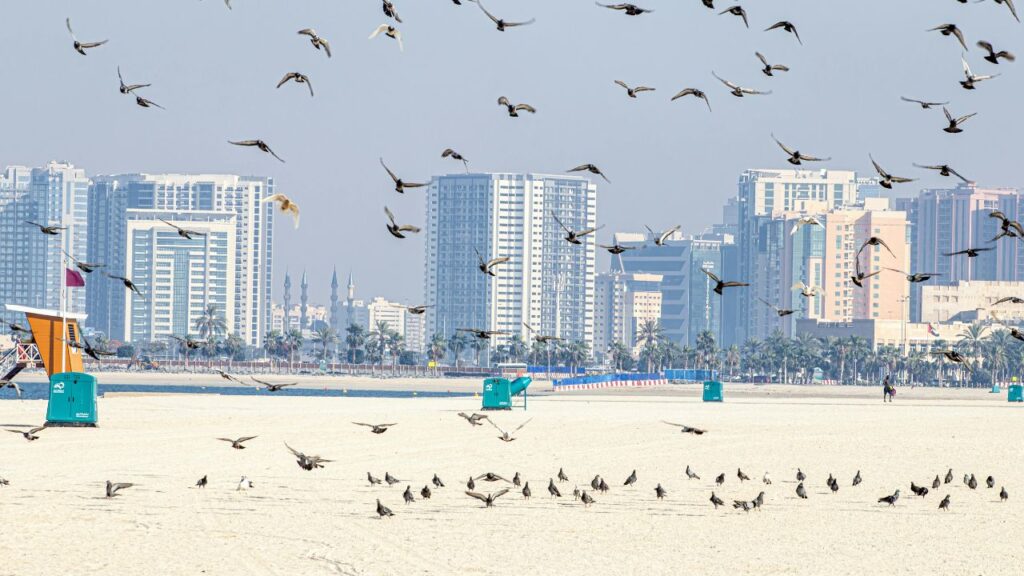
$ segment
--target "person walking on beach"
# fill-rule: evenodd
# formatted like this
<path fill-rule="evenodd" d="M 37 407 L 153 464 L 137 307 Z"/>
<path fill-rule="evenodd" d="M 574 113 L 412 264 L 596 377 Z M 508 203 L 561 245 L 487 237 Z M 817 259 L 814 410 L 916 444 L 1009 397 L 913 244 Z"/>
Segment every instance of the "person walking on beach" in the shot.
<path fill-rule="evenodd" d="M 890 382 L 888 374 L 883 381 L 883 404 L 887 401 L 891 403 L 893 400 L 896 392 L 894 386 Z"/>

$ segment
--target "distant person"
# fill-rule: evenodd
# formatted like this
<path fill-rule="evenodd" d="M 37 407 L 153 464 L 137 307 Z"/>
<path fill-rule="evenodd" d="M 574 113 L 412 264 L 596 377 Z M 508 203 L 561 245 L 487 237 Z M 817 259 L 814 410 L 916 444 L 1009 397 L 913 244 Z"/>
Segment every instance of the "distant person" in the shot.
<path fill-rule="evenodd" d="M 893 400 L 896 392 L 894 385 L 890 381 L 888 374 L 883 381 L 883 404 L 887 401 L 891 403 Z"/>

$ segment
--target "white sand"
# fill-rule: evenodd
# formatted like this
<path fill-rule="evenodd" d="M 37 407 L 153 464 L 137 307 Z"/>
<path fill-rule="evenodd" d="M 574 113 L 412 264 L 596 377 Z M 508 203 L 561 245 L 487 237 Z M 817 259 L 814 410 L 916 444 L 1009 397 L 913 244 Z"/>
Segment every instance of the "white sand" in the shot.
<path fill-rule="evenodd" d="M 48 429 L 32 444 L 13 434 L 0 435 L 0 475 L 11 482 L 0 489 L 0 574 L 32 575 L 67 574 L 708 574 L 1020 574 L 1024 555 L 1019 539 L 1024 523 L 1024 407 L 980 391 L 901 390 L 897 403 L 882 406 L 878 389 L 831 390 L 773 387 L 733 394 L 725 404 L 701 404 L 696 398 L 654 395 L 561 395 L 533 398 L 529 410 L 494 415 L 506 428 L 533 417 L 514 443 L 501 443 L 490 426 L 471 428 L 454 412 L 476 408 L 475 399 L 366 399 L 155 395 L 101 399 L 99 429 Z M 465 478 L 489 471 L 510 477 L 518 470 L 534 491 L 533 501 L 511 492 L 489 510 L 463 494 Z M 0 425 L 35 424 L 44 418 L 44 401 L 2 401 Z M 767 498 L 761 513 L 713 508 L 707 501 L 719 472 L 728 477 L 717 493 L 724 499 L 752 499 L 764 487 Z M 574 483 L 584 487 L 599 472 L 612 487 L 588 510 L 571 498 Z M 284 440 L 296 448 L 337 460 L 322 470 L 303 472 L 283 446 Z M 406 507 L 400 496 L 406 485 L 370 488 L 365 480 L 367 470 L 382 478 L 386 470 L 412 485 L 418 501 Z M 927 484 L 953 467 L 955 481 L 922 499 L 909 495 L 909 483 Z M 566 497 L 549 499 L 545 485 L 562 465 L 573 481 L 559 485 Z M 704 437 L 686 436 L 659 422 L 665 418 L 711 429 Z M 351 420 L 400 422 L 379 437 L 350 424 Z M 419 491 L 436 471 L 449 485 L 420 502 Z M 137 484 L 113 500 L 102 498 L 106 479 Z M 795 498 L 795 467 L 808 473 L 809 500 Z M 233 450 L 214 437 L 256 435 L 244 451 Z M 900 487 L 904 495 L 895 509 L 876 504 L 876 499 Z M 378 496 L 397 516 L 378 521 L 373 506 Z M 961 483 L 964 472 L 975 472 L 982 487 L 973 492 Z M 841 480 L 839 494 L 829 494 L 824 480 L 831 471 Z M 256 482 L 253 491 L 234 491 L 242 473 Z M 656 501 L 653 488 L 658 481 L 670 492 L 666 501 Z M 756 480 L 741 486 L 736 477 L 737 465 Z M 704 479 L 688 481 L 682 471 L 689 463 Z M 951 493 L 951 512 L 937 511 L 938 500 Z M 621 485 L 634 467 L 640 479 L 634 488 Z M 190 487 L 204 473 L 211 479 L 205 491 Z M 853 489 L 849 480 L 860 468 L 865 483 Z M 1001 505 L 996 494 L 1005 484 L 1011 500 Z M 759 478 L 769 470 L 775 484 L 763 487 Z M 983 487 L 989 473 L 998 481 L 994 490 Z"/>

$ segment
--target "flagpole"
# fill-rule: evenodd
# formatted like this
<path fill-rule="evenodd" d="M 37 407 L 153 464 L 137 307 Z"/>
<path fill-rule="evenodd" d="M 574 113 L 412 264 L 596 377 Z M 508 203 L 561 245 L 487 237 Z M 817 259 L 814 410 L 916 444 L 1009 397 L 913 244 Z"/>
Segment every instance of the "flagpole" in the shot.
<path fill-rule="evenodd" d="M 66 372 L 67 349 L 68 345 L 66 340 L 67 336 L 67 299 L 66 295 L 67 287 L 67 267 L 66 252 L 62 250 L 61 261 L 61 269 L 60 273 L 61 287 L 60 293 L 61 303 L 62 330 L 61 339 L 62 344 L 61 367 L 61 372 Z"/>

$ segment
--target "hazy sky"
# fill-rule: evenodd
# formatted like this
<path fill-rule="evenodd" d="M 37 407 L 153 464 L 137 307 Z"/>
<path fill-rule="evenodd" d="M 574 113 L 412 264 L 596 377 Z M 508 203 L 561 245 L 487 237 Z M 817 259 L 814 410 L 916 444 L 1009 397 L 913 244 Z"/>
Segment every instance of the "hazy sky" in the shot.
<path fill-rule="evenodd" d="M 1021 63 L 987 64 L 974 44 L 981 38 L 1020 54 L 1024 28 L 995 2 L 963 5 L 953 0 L 753 0 L 746 3 L 752 29 L 736 18 L 705 9 L 699 0 L 635 0 L 656 13 L 633 17 L 595 6 L 593 0 L 486 0 L 489 11 L 509 20 L 537 19 L 537 24 L 500 33 L 473 3 L 456 6 L 449 0 L 397 0 L 406 52 L 388 38 L 366 39 L 385 20 L 379 0 L 233 0 L 231 11 L 219 0 L 26 0 L 4 2 L 0 49 L 2 130 L 0 164 L 39 165 L 51 159 L 69 160 L 94 174 L 124 172 L 216 172 L 269 175 L 303 208 L 301 230 L 279 216 L 276 238 L 275 299 L 286 267 L 296 276 L 308 268 L 314 301 L 326 302 L 331 267 L 356 273 L 359 295 L 418 301 L 422 292 L 422 240 L 393 240 L 384 229 L 383 205 L 388 204 L 403 222 L 423 222 L 423 192 L 396 194 L 376 158 L 381 155 L 407 181 L 462 169 L 439 154 L 447 146 L 464 153 L 474 170 L 558 172 L 587 161 L 601 166 L 613 183 L 598 182 L 602 241 L 614 231 L 682 225 L 689 234 L 719 220 L 722 203 L 735 193 L 737 175 L 745 168 L 787 166 L 770 133 L 810 154 L 835 158 L 824 166 L 870 174 L 869 151 L 892 173 L 922 178 L 901 191 L 953 183 L 912 167 L 911 163 L 947 163 L 984 185 L 1021 186 Z M 972 93 L 959 88 L 961 49 L 954 39 L 925 29 L 954 21 L 966 32 L 974 73 L 1004 72 Z M 955 115 L 979 111 L 960 135 L 944 134 L 942 110 L 925 111 L 899 100 L 900 96 L 949 101 Z M 168 110 L 143 109 L 117 91 L 117 65 L 130 83 L 153 83 L 143 94 Z M 735 99 L 711 75 L 711 71 L 745 86 L 775 91 L 773 95 Z M 225 140 L 264 138 L 287 163 L 226 144 Z M 512 120 L 495 103 L 499 95 L 537 106 L 538 114 Z M 85 57 L 74 52 L 63 21 L 69 15 L 80 41 L 111 40 Z M 330 61 L 295 31 L 312 26 L 333 45 Z M 317 93 L 312 100 L 302 85 L 273 86 L 289 70 L 308 74 Z M 793 69 L 770 79 L 760 73 L 754 50 Z M 695 99 L 668 100 L 684 86 L 707 90 L 714 112 Z M 657 88 L 633 101 L 612 81 L 616 79 Z M 784 32 L 761 30 L 782 18 L 795 22 L 805 45 Z"/>

